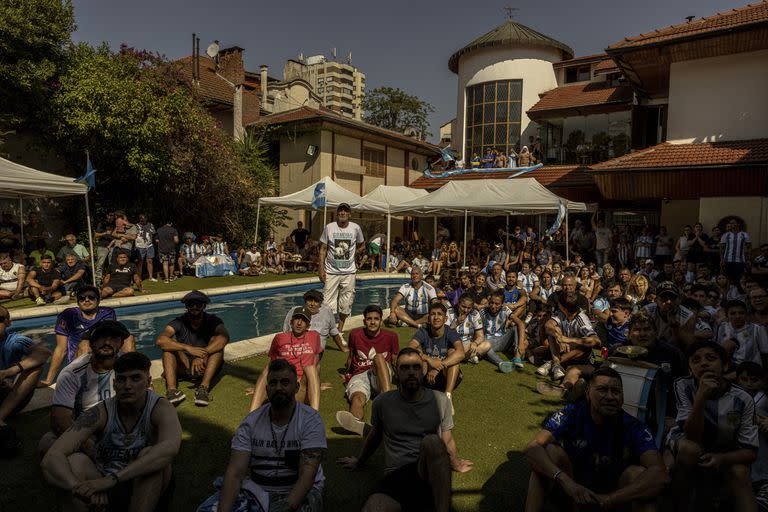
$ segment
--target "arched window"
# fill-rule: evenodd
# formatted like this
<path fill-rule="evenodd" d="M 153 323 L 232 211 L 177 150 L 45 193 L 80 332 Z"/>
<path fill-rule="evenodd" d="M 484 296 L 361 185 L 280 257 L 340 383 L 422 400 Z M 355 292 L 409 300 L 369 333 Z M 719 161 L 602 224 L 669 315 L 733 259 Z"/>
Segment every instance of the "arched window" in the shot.
<path fill-rule="evenodd" d="M 489 82 L 466 87 L 466 106 L 465 119 L 466 123 L 465 144 L 465 154 L 468 161 L 475 154 L 481 156 L 492 148 L 508 153 L 511 148 L 519 150 L 522 108 L 521 104 L 523 81 L 518 79 Z"/>

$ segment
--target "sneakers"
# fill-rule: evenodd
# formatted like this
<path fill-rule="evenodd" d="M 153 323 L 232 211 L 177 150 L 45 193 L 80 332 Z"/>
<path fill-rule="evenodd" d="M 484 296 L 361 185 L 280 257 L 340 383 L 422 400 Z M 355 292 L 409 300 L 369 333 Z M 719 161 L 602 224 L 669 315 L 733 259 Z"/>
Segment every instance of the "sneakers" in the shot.
<path fill-rule="evenodd" d="M 553 365 L 552 370 L 552 379 L 555 380 L 559 380 L 565 377 L 565 372 L 561 365 Z"/>
<path fill-rule="evenodd" d="M 472 364 L 477 364 L 479 363 L 479 359 L 477 355 L 475 355 L 470 358 L 469 358 L 468 362 Z"/>
<path fill-rule="evenodd" d="M 536 385 L 537 392 L 544 396 L 553 398 L 562 399 L 566 393 L 566 390 L 561 386 L 554 385 L 543 381 L 539 381 Z"/>
<path fill-rule="evenodd" d="M 35 301 L 35 304 L 39 306 L 47 304 L 46 303 L 46 301 L 41 297 L 37 297 Z"/>
<path fill-rule="evenodd" d="M 70 296 L 67 294 L 61 297 L 53 302 L 53 304 L 57 305 L 61 305 L 66 304 L 70 301 Z"/>
<path fill-rule="evenodd" d="M 208 406 L 211 399 L 209 394 L 209 390 L 203 386 L 199 386 L 195 393 L 195 405 L 202 407 Z"/>
<path fill-rule="evenodd" d="M 536 370 L 537 375 L 546 376 L 550 373 L 553 364 L 551 360 L 547 361 Z"/>
<path fill-rule="evenodd" d="M 347 431 L 357 434 L 362 436 L 364 431 L 365 423 L 357 418 L 351 413 L 347 411 L 338 411 L 336 414 L 336 420 L 339 425 Z"/>
<path fill-rule="evenodd" d="M 176 389 L 171 389 L 167 391 L 166 396 L 167 400 L 173 405 L 178 405 L 186 399 L 186 395 L 182 392 Z"/>
<path fill-rule="evenodd" d="M 515 368 L 522 369 L 524 368 L 524 363 L 523 359 L 519 357 L 515 357 L 512 362 Z"/>
<path fill-rule="evenodd" d="M 158 279 L 154 278 L 150 278 L 150 281 L 153 282 L 158 282 Z"/>
<path fill-rule="evenodd" d="M 514 366 L 512 362 L 507 361 L 503 361 L 498 364 L 499 370 L 503 373 L 510 373 L 514 370 Z"/>

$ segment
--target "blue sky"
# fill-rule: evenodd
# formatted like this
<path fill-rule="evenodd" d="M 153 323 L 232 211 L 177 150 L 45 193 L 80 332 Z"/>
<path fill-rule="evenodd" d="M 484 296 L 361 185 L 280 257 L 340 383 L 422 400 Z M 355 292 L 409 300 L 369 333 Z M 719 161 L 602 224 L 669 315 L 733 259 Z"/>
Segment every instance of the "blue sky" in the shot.
<path fill-rule="evenodd" d="M 381 2 L 338 0 L 315 1 L 237 0 L 153 0 L 73 0 L 78 28 L 73 39 L 96 44 L 106 41 L 115 49 L 122 43 L 160 53 L 172 59 L 191 54 L 191 33 L 196 32 L 201 40 L 201 52 L 216 38 L 223 46 L 243 46 L 246 69 L 257 71 L 261 64 L 270 65 L 270 76 L 281 78 L 284 60 L 300 55 L 330 54 L 331 48 L 336 47 L 340 58 L 352 52 L 353 64 L 366 74 L 368 90 L 382 86 L 398 87 L 430 103 L 436 110 L 430 119 L 431 129 L 436 139 L 439 126 L 455 117 L 457 77 L 448 70 L 447 63 L 451 53 L 504 22 L 506 4 L 518 8 L 515 20 L 573 47 L 577 56 L 597 53 L 623 38 L 681 22 L 689 15 L 702 17 L 745 5 L 747 0 L 581 0 L 521 0 L 516 2 L 397 0 Z"/>

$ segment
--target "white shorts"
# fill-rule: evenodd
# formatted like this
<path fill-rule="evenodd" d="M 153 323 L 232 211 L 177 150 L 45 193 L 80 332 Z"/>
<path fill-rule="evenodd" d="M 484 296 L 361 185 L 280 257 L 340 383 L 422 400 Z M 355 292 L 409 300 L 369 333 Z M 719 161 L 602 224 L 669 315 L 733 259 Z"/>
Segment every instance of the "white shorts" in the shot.
<path fill-rule="evenodd" d="M 12 281 L 10 282 L 0 283 L 0 289 L 2 290 L 11 291 L 15 291 L 17 288 L 18 281 Z"/>
<path fill-rule="evenodd" d="M 324 304 L 329 307 L 334 314 L 338 312 L 339 314 L 350 315 L 352 306 L 354 300 L 356 276 L 355 274 L 345 274 L 337 275 L 327 274 L 323 291 L 324 297 Z"/>
<path fill-rule="evenodd" d="M 372 368 L 353 376 L 346 385 L 346 396 L 351 400 L 352 395 L 357 392 L 364 394 L 366 402 L 379 393 L 380 389 L 377 377 Z M 391 378 L 393 373 L 391 368 L 389 368 Z"/>

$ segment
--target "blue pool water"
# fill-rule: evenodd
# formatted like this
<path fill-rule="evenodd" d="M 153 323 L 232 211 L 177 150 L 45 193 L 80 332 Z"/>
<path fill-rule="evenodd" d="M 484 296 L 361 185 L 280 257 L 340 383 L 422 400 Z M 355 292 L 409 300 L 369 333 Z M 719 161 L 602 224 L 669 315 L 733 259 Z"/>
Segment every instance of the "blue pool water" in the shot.
<path fill-rule="evenodd" d="M 303 294 L 306 290 L 319 287 L 319 283 L 315 285 L 292 286 L 249 292 L 214 296 L 206 311 L 221 317 L 231 336 L 231 341 L 238 341 L 278 332 L 282 329 L 284 318 L 289 308 L 303 303 Z M 138 350 L 155 359 L 161 358 L 161 352 L 154 345 L 157 336 L 171 320 L 185 312 L 184 306 L 178 301 L 117 308 L 118 318 L 136 338 Z M 390 300 L 404 280 L 358 281 L 355 300 L 352 310 L 353 315 L 362 314 L 363 309 L 370 304 L 378 304 L 383 308 L 387 308 Z M 54 328 L 56 317 L 50 316 L 13 321 L 13 328 L 36 341 L 40 341 L 52 348 L 55 344 Z"/>

